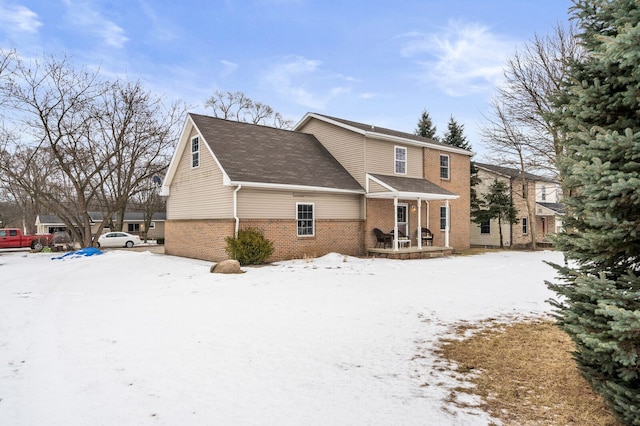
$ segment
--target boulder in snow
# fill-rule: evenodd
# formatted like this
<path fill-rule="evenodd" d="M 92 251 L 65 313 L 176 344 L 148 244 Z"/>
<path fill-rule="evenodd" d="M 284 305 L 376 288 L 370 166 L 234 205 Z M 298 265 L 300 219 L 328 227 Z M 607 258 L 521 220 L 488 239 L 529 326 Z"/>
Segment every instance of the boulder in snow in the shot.
<path fill-rule="evenodd" d="M 240 269 L 240 265 L 239 261 L 228 259 L 230 260 L 225 260 L 218 263 L 214 265 L 210 268 L 211 273 L 216 273 L 233 274 L 242 273 L 244 272 Z"/>

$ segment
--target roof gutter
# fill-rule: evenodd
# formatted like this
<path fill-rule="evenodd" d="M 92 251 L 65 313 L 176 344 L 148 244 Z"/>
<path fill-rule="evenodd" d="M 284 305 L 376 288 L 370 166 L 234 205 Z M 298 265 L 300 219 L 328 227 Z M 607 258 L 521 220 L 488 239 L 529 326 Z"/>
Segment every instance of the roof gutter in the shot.
<path fill-rule="evenodd" d="M 233 193 L 233 212 L 235 221 L 235 225 L 234 236 L 237 240 L 238 237 L 239 227 L 239 218 L 238 214 L 237 195 L 239 191 L 242 187 L 242 184 L 239 184 Z"/>

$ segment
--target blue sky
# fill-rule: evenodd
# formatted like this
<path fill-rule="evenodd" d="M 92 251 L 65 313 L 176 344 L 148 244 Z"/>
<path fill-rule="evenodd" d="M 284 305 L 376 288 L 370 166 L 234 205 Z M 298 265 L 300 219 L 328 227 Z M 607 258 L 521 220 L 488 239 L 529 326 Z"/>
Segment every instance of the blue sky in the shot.
<path fill-rule="evenodd" d="M 451 115 L 462 125 L 475 151 L 482 152 L 478 131 L 488 110 L 495 86 L 500 80 L 505 59 L 536 34 L 550 34 L 555 23 L 567 23 L 571 0 L 391 0 L 387 1 L 333 0 L 227 0 L 223 1 L 117 0 L 0 0 L 0 48 L 14 48 L 25 58 L 44 54 L 67 55 L 77 64 L 99 67 L 103 76 L 143 81 L 145 87 L 171 100 L 181 99 L 191 106 L 190 111 L 207 114 L 203 102 L 216 91 L 241 91 L 254 100 L 269 104 L 284 116 L 297 122 L 308 110 L 412 133 L 423 110 L 428 110 L 441 136 Z"/>

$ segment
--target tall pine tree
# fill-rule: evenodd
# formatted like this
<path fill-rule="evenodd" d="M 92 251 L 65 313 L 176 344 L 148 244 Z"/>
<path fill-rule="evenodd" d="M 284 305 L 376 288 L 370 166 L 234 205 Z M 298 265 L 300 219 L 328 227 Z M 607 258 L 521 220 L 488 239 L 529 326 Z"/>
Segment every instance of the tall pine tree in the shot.
<path fill-rule="evenodd" d="M 564 187 L 566 209 L 565 232 L 558 237 L 557 245 L 571 262 L 569 266 L 557 266 L 562 283 L 547 283 L 561 297 L 553 303 L 561 327 L 570 335 L 576 344 L 575 358 L 583 374 L 597 391 L 602 394 L 622 421 L 631 425 L 640 425 L 640 46 L 640 3 L 636 0 L 574 0 L 573 14 L 579 20 L 581 41 L 589 54 L 588 59 L 571 65 L 570 78 L 556 103 L 555 119 L 566 136 L 566 153 L 559 161 Z"/>
<path fill-rule="evenodd" d="M 442 142 L 456 147 L 471 151 L 472 147 L 464 133 L 464 125 L 458 123 L 451 115 L 447 130 L 444 135 Z M 478 168 L 472 160 L 470 163 L 470 205 L 471 211 L 478 210 L 480 201 L 477 196 L 477 193 L 475 188 L 480 182 L 478 175 Z"/>
<path fill-rule="evenodd" d="M 428 138 L 435 140 L 438 140 L 436 133 L 436 128 L 433 124 L 429 114 L 425 109 L 421 115 L 421 117 L 418 123 L 418 127 L 415 132 L 416 135 Z"/>
<path fill-rule="evenodd" d="M 460 124 L 451 115 L 448 125 L 447 130 L 444 135 L 442 142 L 453 146 L 467 150 L 471 150 L 471 146 L 464 134 L 464 125 Z"/>

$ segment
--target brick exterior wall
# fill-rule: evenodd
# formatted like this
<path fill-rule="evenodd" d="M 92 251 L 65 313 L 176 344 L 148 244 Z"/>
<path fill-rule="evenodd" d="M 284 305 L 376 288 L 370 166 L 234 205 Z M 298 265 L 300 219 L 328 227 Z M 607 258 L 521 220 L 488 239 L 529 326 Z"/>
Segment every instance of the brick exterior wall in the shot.
<path fill-rule="evenodd" d="M 470 248 L 470 156 L 461 154 L 446 152 L 425 147 L 423 157 L 425 179 L 459 196 L 458 200 L 449 200 L 450 212 L 450 246 L 457 250 L 462 250 Z M 430 222 L 427 227 L 434 233 L 434 246 L 445 246 L 445 232 L 440 230 L 440 207 L 445 205 L 445 201 L 430 201 Z M 440 179 L 440 154 L 445 154 L 449 156 L 450 170 L 450 179 Z"/>
<path fill-rule="evenodd" d="M 167 220 L 165 223 L 165 254 L 212 261 L 220 261 L 228 258 L 224 249 L 226 245 L 223 238 L 234 235 L 235 221 L 232 219 L 204 219 L 202 220 Z"/>
<path fill-rule="evenodd" d="M 354 256 L 364 256 L 364 220 L 315 220 L 315 235 L 311 237 L 297 237 L 297 220 L 283 219 L 241 219 L 239 228 L 244 229 L 252 227 L 260 229 L 268 240 L 274 243 L 274 254 L 266 261 L 270 262 L 289 259 L 321 256 L 333 252 Z M 226 245 L 225 237 L 234 235 L 235 220 L 168 220 L 166 224 L 167 239 L 165 243 L 165 254 L 181 256 L 217 262 L 228 258 L 225 249 Z"/>

